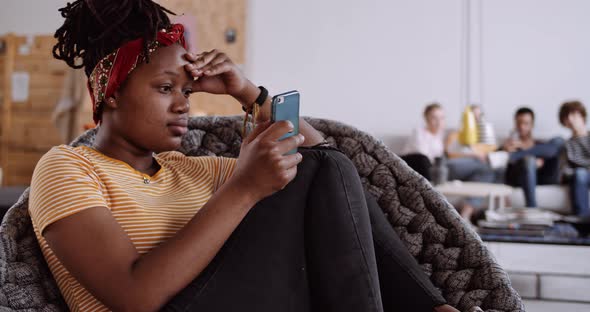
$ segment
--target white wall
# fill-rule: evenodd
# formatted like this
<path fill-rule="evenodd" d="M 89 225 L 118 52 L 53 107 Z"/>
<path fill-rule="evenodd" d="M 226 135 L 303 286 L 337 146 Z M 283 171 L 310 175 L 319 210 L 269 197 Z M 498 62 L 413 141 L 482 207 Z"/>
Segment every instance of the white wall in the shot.
<path fill-rule="evenodd" d="M 564 100 L 576 98 L 590 105 L 590 19 L 586 18 L 590 10 L 590 0 L 452 0 L 343 1 L 327 0 L 321 2 L 309 0 L 292 1 L 252 0 L 250 18 L 249 72 L 256 81 L 270 85 L 275 90 L 297 88 L 302 91 L 304 114 L 338 119 L 355 125 L 386 139 L 393 134 L 407 134 L 410 128 L 420 124 L 420 112 L 426 101 L 437 100 L 447 107 L 448 126 L 457 126 L 461 109 L 466 102 L 477 102 L 484 106 L 489 120 L 495 124 L 499 135 L 506 135 L 512 126 L 512 113 L 518 106 L 528 105 L 538 113 L 537 133 L 543 137 L 567 133 L 559 126 L 556 115 L 559 104 Z M 468 47 L 471 71 L 463 69 L 464 47 Z M 471 6 L 469 22 L 463 25 L 463 13 L 468 2 Z M 464 42 L 465 25 L 471 25 L 470 46 Z M 468 86 L 464 86 L 465 71 L 469 72 Z"/>
<path fill-rule="evenodd" d="M 530 105 L 537 113 L 537 132 L 543 136 L 553 135 L 560 132 L 557 114 L 560 103 L 567 99 L 580 99 L 585 105 L 590 105 L 590 7 L 590 0 L 488 0 L 483 2 L 483 56 L 483 99 L 489 116 L 505 133 L 511 125 L 506 116 L 515 107 L 522 105 Z"/>
<path fill-rule="evenodd" d="M 421 121 L 420 115 L 425 103 L 438 100 L 447 107 L 451 124 L 456 124 L 459 115 L 460 97 L 461 1 L 413 0 L 398 1 L 306 0 L 292 1 L 252 0 L 249 15 L 248 71 L 256 82 L 270 86 L 274 92 L 296 88 L 302 92 L 302 114 L 341 120 L 383 137 L 393 134 L 406 134 Z"/>
<path fill-rule="evenodd" d="M 370 0 L 364 1 L 340 0 L 249 0 L 248 29 L 247 73 L 257 83 L 265 85 L 275 92 L 298 88 L 302 93 L 302 114 L 341 120 L 366 130 L 388 141 L 390 136 L 406 134 L 421 122 L 420 113 L 425 103 L 436 100 L 446 106 L 449 126 L 457 126 L 467 93 L 470 101 L 482 102 L 487 112 L 488 119 L 497 125 L 497 132 L 504 134 L 510 130 L 512 112 L 518 105 L 529 105 L 537 111 L 538 121 L 537 132 L 544 137 L 561 132 L 556 116 L 558 106 L 564 99 L 577 98 L 590 105 L 590 21 L 587 17 L 590 7 L 590 0 Z M 29 33 L 51 33 L 60 25 L 61 19 L 57 10 L 68 0 L 1 0 L 3 8 L 0 12 L 0 34 L 8 32 Z M 469 89 L 465 85 L 464 5 L 469 1 L 472 7 L 470 18 L 471 32 Z"/>
<path fill-rule="evenodd" d="M 54 33 L 57 28 L 61 25 L 63 19 L 57 10 L 66 4 L 68 0 L 0 0 L 1 9 L 0 10 L 0 34 L 11 32 L 22 34 L 45 34 Z M 69 2 L 73 2 L 75 0 L 69 0 Z"/>

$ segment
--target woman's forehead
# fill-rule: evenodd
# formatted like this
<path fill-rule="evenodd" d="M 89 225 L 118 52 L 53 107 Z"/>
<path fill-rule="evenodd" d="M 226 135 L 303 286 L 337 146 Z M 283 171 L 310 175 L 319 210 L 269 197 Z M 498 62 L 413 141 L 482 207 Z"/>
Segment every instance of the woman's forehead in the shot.
<path fill-rule="evenodd" d="M 169 46 L 159 48 L 150 55 L 149 63 L 145 63 L 141 66 L 143 70 L 151 72 L 157 72 L 168 71 L 172 70 L 185 72 L 184 65 L 189 63 L 184 56 L 187 52 L 183 47 L 178 44 L 174 44 Z"/>

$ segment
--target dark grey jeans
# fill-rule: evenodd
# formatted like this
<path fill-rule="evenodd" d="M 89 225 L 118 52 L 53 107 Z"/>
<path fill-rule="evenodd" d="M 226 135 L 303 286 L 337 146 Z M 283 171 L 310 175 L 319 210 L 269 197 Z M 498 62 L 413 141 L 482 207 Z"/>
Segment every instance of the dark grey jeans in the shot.
<path fill-rule="evenodd" d="M 164 307 L 163 311 L 283 312 L 328 311 L 349 312 L 397 311 L 432 311 L 433 307 L 446 303 L 439 291 L 433 286 L 416 261 L 409 253 L 388 222 L 374 198 L 365 195 L 355 167 L 345 155 L 332 149 L 301 149 L 304 161 L 299 165 L 297 177 L 283 190 L 261 201 L 250 211 L 206 269 Z"/>

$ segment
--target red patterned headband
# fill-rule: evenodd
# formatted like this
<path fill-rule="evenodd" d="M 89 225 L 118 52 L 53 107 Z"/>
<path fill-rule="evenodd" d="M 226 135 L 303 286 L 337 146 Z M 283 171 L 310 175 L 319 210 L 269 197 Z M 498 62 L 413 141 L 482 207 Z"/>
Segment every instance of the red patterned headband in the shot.
<path fill-rule="evenodd" d="M 126 43 L 112 53 L 103 58 L 94 68 L 88 80 L 88 87 L 93 104 L 93 119 L 97 125 L 100 120 L 99 109 L 104 100 L 112 96 L 126 79 L 131 72 L 140 64 L 145 61 L 145 56 L 143 52 L 144 39 L 140 38 Z M 173 24 L 167 29 L 163 29 L 157 33 L 157 40 L 148 45 L 148 54 L 153 53 L 158 47 L 171 45 L 178 42 L 186 49 L 186 43 L 184 37 L 184 27 L 180 24 Z"/>

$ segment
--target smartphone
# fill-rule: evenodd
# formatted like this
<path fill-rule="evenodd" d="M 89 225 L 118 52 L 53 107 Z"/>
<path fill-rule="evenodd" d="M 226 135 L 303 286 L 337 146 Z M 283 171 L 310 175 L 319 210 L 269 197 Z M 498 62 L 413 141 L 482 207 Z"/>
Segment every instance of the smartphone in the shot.
<path fill-rule="evenodd" d="M 282 140 L 295 135 L 299 134 L 299 104 L 300 96 L 299 92 L 294 90 L 273 96 L 271 106 L 271 120 L 273 123 L 277 121 L 284 120 L 288 120 L 294 125 L 294 130 L 282 136 L 279 140 Z M 293 154 L 297 152 L 297 149 L 293 149 L 286 154 Z"/>

